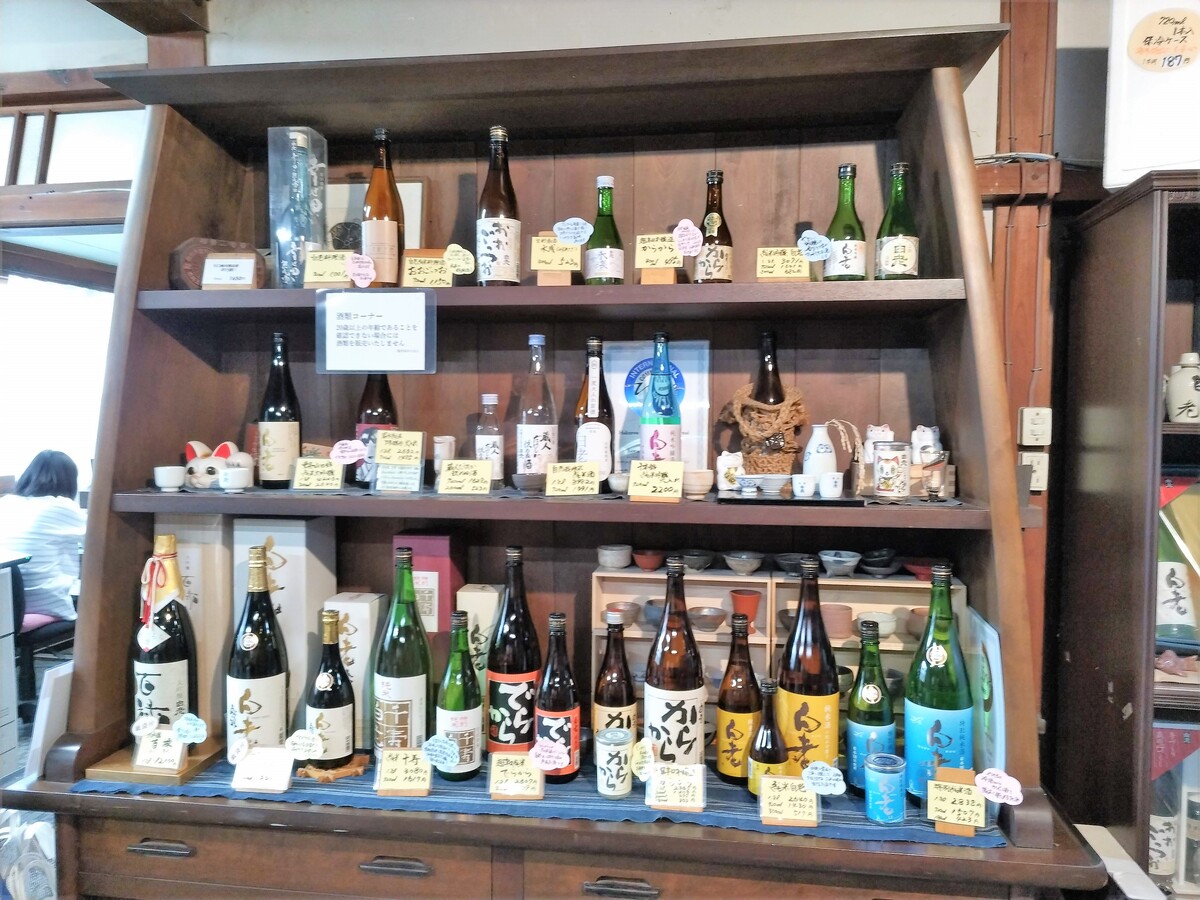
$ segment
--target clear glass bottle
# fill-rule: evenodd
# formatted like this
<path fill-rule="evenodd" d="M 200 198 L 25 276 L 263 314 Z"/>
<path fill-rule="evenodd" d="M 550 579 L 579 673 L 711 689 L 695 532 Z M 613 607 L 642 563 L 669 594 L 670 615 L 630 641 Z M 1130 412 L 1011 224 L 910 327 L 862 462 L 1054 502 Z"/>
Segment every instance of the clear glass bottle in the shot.
<path fill-rule="evenodd" d="M 875 262 L 875 277 L 882 280 L 909 279 L 918 277 L 919 239 L 907 192 L 907 178 L 910 168 L 909 163 L 899 162 L 892 165 L 890 171 L 891 181 L 889 201 L 877 234 Z"/>
<path fill-rule="evenodd" d="M 602 483 L 611 473 L 613 468 L 613 412 L 604 378 L 602 359 L 602 338 L 593 336 L 587 339 L 587 353 L 584 374 L 575 410 L 575 424 L 576 462 L 596 462 L 599 467 L 599 477 Z"/>
<path fill-rule="evenodd" d="M 530 362 L 528 376 L 520 393 L 517 429 L 516 476 L 544 476 L 550 463 L 558 462 L 558 418 L 555 402 L 547 377 L 545 365 L 545 335 L 532 333 L 529 337 Z M 518 488 L 522 485 L 514 482 Z"/>
<path fill-rule="evenodd" d="M 731 283 L 733 271 L 733 243 L 728 223 L 723 214 L 722 197 L 723 171 L 715 169 L 706 173 L 707 189 L 705 214 L 702 220 L 703 239 L 700 251 L 695 262 L 694 283 Z"/>
<path fill-rule="evenodd" d="M 597 210 L 593 226 L 593 232 L 586 245 L 584 256 L 584 280 L 587 285 L 618 285 L 624 282 L 624 256 L 622 242 L 613 215 L 613 196 L 614 180 L 612 176 L 603 175 L 597 177 Z"/>
<path fill-rule="evenodd" d="M 653 356 L 650 374 L 647 378 L 640 420 L 640 460 L 680 460 L 682 451 L 681 420 L 678 400 L 675 393 L 666 332 L 655 332 Z"/>
<path fill-rule="evenodd" d="M 385 128 L 376 128 L 374 132 L 374 163 L 364 200 L 362 225 L 361 252 L 372 259 L 375 269 L 375 278 L 369 287 L 393 287 L 399 285 L 404 243 L 404 213 L 391 165 L 389 131 Z"/>
<path fill-rule="evenodd" d="M 505 126 L 493 125 L 489 134 L 489 168 L 477 209 L 476 234 L 476 281 L 482 287 L 519 285 L 521 274 L 521 225 L 516 197 L 509 171 L 508 156 L 508 134 Z"/>
<path fill-rule="evenodd" d="M 504 438 L 497 413 L 498 395 L 494 393 L 482 393 L 481 398 L 481 414 L 475 429 L 475 459 L 480 460 L 490 460 L 492 468 L 492 476 L 491 487 L 494 491 L 503 487 L 504 456 Z"/>
<path fill-rule="evenodd" d="M 823 281 L 857 281 L 866 279 L 866 247 L 864 230 L 855 208 L 855 188 L 856 166 L 848 163 L 838 166 L 838 204 L 826 234 L 832 244 L 829 258 L 825 260 Z"/>

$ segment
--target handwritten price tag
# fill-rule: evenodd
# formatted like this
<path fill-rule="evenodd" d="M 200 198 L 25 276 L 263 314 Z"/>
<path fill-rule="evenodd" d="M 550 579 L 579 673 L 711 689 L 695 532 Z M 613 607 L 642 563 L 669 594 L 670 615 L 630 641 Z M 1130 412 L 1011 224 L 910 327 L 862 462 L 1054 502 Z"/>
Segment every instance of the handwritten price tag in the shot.
<path fill-rule="evenodd" d="M 1019 781 L 1001 770 L 994 768 L 988 768 L 976 775 L 974 780 L 984 797 L 991 801 L 1015 806 L 1023 803 L 1023 792 Z"/>
<path fill-rule="evenodd" d="M 705 804 L 705 778 L 706 768 L 703 764 L 679 765 L 664 763 L 656 763 L 653 768 L 650 783 L 646 793 L 646 805 L 652 808 L 688 811 L 702 811 Z"/>
<path fill-rule="evenodd" d="M 342 488 L 343 466 L 330 459 L 301 457 L 297 459 L 291 489 L 299 491 L 321 491 L 338 490 Z"/>
<path fill-rule="evenodd" d="M 815 827 L 819 824 L 820 806 L 817 794 L 806 788 L 803 777 L 765 774 L 760 778 L 759 797 L 759 815 L 763 824 L 770 825 Z"/>
<path fill-rule="evenodd" d="M 634 460 L 631 464 L 628 497 L 634 501 L 666 501 L 682 499 L 684 463 L 680 461 L 658 461 Z"/>
<path fill-rule="evenodd" d="M 672 232 L 677 249 L 682 256 L 689 257 L 694 257 L 698 255 L 703 241 L 703 235 L 699 228 L 689 219 L 681 220 Z"/>
<path fill-rule="evenodd" d="M 492 799 L 515 800 L 541 800 L 544 795 L 544 772 L 535 766 L 527 753 L 491 753 L 489 757 L 489 766 L 488 787 Z"/>
<path fill-rule="evenodd" d="M 927 815 L 931 820 L 953 826 L 963 826 L 971 828 L 981 828 L 986 826 L 986 802 L 982 793 L 976 785 L 930 780 L 928 786 Z"/>
<path fill-rule="evenodd" d="M 757 249 L 756 264 L 756 279 L 775 279 L 803 281 L 812 279 L 808 260 L 799 247 L 762 247 Z"/>
<path fill-rule="evenodd" d="M 555 463 L 548 466 L 545 496 L 566 496 L 597 495 L 599 491 L 599 465 L 593 461 L 585 463 Z"/>
<path fill-rule="evenodd" d="M 815 794 L 824 796 L 845 794 L 846 786 L 841 770 L 822 762 L 818 761 L 810 764 L 803 770 L 802 777 L 805 787 Z"/>
<path fill-rule="evenodd" d="M 449 287 L 453 285 L 453 274 L 444 255 L 434 256 L 420 256 L 409 250 L 403 258 L 402 287 Z"/>
<path fill-rule="evenodd" d="M 351 280 L 347 269 L 349 257 L 353 255 L 353 251 L 309 251 L 305 260 L 304 280 L 305 286 L 322 287 L 344 285 Z"/>
<path fill-rule="evenodd" d="M 461 755 L 459 745 L 443 735 L 435 734 L 428 738 L 422 746 L 421 750 L 426 760 L 434 767 L 445 768 L 459 764 Z"/>
<path fill-rule="evenodd" d="M 662 234 L 636 235 L 635 268 L 641 269 L 662 268 L 677 268 L 683 266 L 683 258 L 673 234 Z"/>
<path fill-rule="evenodd" d="M 291 752 L 285 748 L 273 747 L 254 747 L 236 764 L 231 786 L 234 790 L 259 793 L 282 793 L 287 791 L 290 786 L 293 773 L 294 758 Z"/>
<path fill-rule="evenodd" d="M 135 738 L 139 738 L 157 729 L 159 722 L 158 717 L 153 715 L 144 715 L 135 719 L 130 728 L 130 732 Z"/>
<path fill-rule="evenodd" d="M 438 482 L 438 494 L 451 494 L 486 495 L 490 493 L 491 486 L 492 464 L 490 460 L 444 460 Z"/>
<path fill-rule="evenodd" d="M 138 768 L 150 768 L 178 772 L 182 770 L 186 760 L 187 746 L 173 731 L 166 729 L 155 729 L 139 738 L 133 765 Z"/>
<path fill-rule="evenodd" d="M 635 776 L 642 782 L 646 782 L 650 776 L 654 762 L 653 742 L 647 737 L 634 744 L 631 757 L 631 768 Z"/>
<path fill-rule="evenodd" d="M 297 730 L 285 740 L 285 747 L 295 759 L 307 760 L 319 755 L 323 748 L 323 743 L 319 734 L 309 730 Z"/>
<path fill-rule="evenodd" d="M 422 462 L 424 433 L 419 431 L 408 431 L 391 430 L 376 432 L 376 442 L 375 459 L 378 464 L 409 466 L 419 466 Z"/>
<path fill-rule="evenodd" d="M 382 464 L 377 466 L 374 486 L 377 491 L 384 492 L 419 492 L 421 488 L 422 465 L 405 466 Z"/>
<path fill-rule="evenodd" d="M 1195 9 L 1175 8 L 1158 10 L 1140 20 L 1131 33 L 1127 48 L 1128 54 L 1136 65 L 1150 72 L 1171 72 L 1186 67 L 1195 61 L 1200 52 L 1200 16 Z"/>
<path fill-rule="evenodd" d="M 431 764 L 421 749 L 406 749 L 400 750 L 391 749 L 382 751 L 377 767 L 374 788 L 379 796 L 427 796 L 431 788 L 432 775 Z"/>
<path fill-rule="evenodd" d="M 471 274 L 475 269 L 475 259 L 473 254 L 465 248 L 455 243 L 451 243 L 446 247 L 444 257 L 445 263 L 451 273 L 458 275 L 464 275 Z"/>
<path fill-rule="evenodd" d="M 830 240 L 825 236 L 811 229 L 803 232 L 797 243 L 805 258 L 811 262 L 825 260 L 831 255 L 832 247 Z"/>
<path fill-rule="evenodd" d="M 344 465 L 353 463 L 366 458 L 368 453 L 366 446 L 361 440 L 354 439 L 352 440 L 339 440 L 331 450 L 329 458 L 336 463 Z"/>
<path fill-rule="evenodd" d="M 208 726 L 204 720 L 192 713 L 187 713 L 179 718 L 172 726 L 172 730 L 179 740 L 186 744 L 196 744 L 203 743 L 208 738 Z"/>
<path fill-rule="evenodd" d="M 346 270 L 349 277 L 356 287 L 363 288 L 368 287 L 375 278 L 375 268 L 373 260 L 368 256 L 351 252 L 346 261 Z"/>
<path fill-rule="evenodd" d="M 578 271 L 581 267 L 580 245 L 561 242 L 557 237 L 545 236 L 534 236 L 531 240 L 531 269 L 535 271 Z"/>
<path fill-rule="evenodd" d="M 554 224 L 553 229 L 556 236 L 561 243 L 569 245 L 582 245 L 588 241 L 594 230 L 592 224 L 578 217 L 572 217 Z"/>
<path fill-rule="evenodd" d="M 533 765 L 545 772 L 570 766 L 571 758 L 568 748 L 557 742 L 540 737 L 534 744 L 529 753 L 529 757 Z"/>

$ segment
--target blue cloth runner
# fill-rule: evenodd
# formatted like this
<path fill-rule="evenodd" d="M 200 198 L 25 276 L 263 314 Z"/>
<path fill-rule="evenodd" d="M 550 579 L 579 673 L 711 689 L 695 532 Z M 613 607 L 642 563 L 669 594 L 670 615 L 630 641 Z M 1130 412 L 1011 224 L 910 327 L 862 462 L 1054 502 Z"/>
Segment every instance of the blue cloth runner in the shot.
<path fill-rule="evenodd" d="M 488 814 L 530 818 L 649 822 L 659 820 L 761 832 L 816 836 L 850 840 L 901 841 L 982 848 L 1003 847 L 1008 842 L 996 826 L 982 829 L 972 838 L 938 834 L 910 800 L 905 823 L 886 825 L 870 822 L 865 816 L 863 800 L 850 794 L 823 798 L 821 825 L 816 828 L 765 826 L 758 819 L 756 799 L 745 788 L 722 783 L 710 771 L 706 779 L 707 803 L 703 813 L 656 810 L 645 806 L 642 786 L 637 780 L 630 796 L 618 800 L 605 799 L 597 793 L 594 767 L 586 761 L 578 778 L 569 784 L 547 784 L 543 801 L 502 801 L 489 799 L 486 770 L 469 782 L 447 782 L 435 777 L 428 797 L 380 797 L 373 792 L 373 767 L 366 774 L 325 785 L 306 778 L 294 778 L 291 789 L 285 794 L 262 794 L 234 791 L 230 786 L 234 767 L 223 761 L 180 786 L 82 780 L 71 787 L 72 792 L 87 793 L 207 797 L 325 805 L 343 807 L 445 813 Z"/>

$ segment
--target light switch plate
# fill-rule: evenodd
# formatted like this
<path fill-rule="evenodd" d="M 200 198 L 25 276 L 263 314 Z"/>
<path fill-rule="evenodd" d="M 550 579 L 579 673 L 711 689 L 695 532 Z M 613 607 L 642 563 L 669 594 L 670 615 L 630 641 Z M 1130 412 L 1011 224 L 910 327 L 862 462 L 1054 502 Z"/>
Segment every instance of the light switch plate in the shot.
<path fill-rule="evenodd" d="M 1047 446 L 1051 445 L 1052 419 L 1052 410 L 1048 407 L 1021 407 L 1018 411 L 1018 443 L 1023 446 Z"/>

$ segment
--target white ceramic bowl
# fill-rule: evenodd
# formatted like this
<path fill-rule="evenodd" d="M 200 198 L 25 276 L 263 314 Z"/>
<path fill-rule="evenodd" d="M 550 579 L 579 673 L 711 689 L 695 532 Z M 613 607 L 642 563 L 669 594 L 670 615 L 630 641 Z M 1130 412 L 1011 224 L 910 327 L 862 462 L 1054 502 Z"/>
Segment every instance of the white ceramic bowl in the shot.
<path fill-rule="evenodd" d="M 764 494 L 771 495 L 779 495 L 783 489 L 789 482 L 792 477 L 788 474 L 762 474 L 761 488 Z"/>
<path fill-rule="evenodd" d="M 610 568 L 625 568 L 632 564 L 632 546 L 627 544 L 600 545 L 597 549 L 599 566 Z"/>
<path fill-rule="evenodd" d="M 764 554 L 756 551 L 732 551 L 723 554 L 726 565 L 738 575 L 748 575 L 759 569 L 763 562 Z"/>
<path fill-rule="evenodd" d="M 748 495 L 752 495 L 756 493 L 762 482 L 762 475 L 739 475 L 737 478 L 737 485 L 742 494 Z"/>
<path fill-rule="evenodd" d="M 859 614 L 856 619 L 857 624 L 866 621 L 875 621 L 878 625 L 880 638 L 888 637 L 894 634 L 897 624 L 897 617 L 891 613 L 880 611 L 868 611 Z"/>
<path fill-rule="evenodd" d="M 852 551 L 836 550 L 820 551 L 819 556 L 826 570 L 828 576 L 832 577 L 839 576 L 849 576 L 855 569 L 861 559 L 861 554 Z"/>
<path fill-rule="evenodd" d="M 613 473 L 608 476 L 607 482 L 609 489 L 615 493 L 623 494 L 628 490 L 629 473 Z"/>

